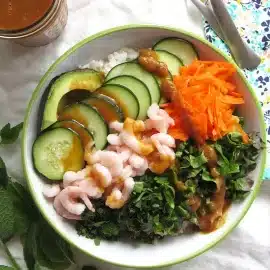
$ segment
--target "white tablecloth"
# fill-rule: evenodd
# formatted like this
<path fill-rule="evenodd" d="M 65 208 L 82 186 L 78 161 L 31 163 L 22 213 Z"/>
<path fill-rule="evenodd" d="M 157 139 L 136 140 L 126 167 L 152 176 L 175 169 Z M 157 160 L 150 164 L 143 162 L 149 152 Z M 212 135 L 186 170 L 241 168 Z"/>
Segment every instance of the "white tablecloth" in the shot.
<path fill-rule="evenodd" d="M 69 12 L 69 18 L 67 27 L 61 37 L 48 46 L 37 48 L 27 48 L 5 41 L 0 41 L 0 124 L 2 125 L 8 122 L 17 123 L 22 120 L 30 97 L 41 77 L 55 60 L 68 49 L 82 39 L 99 31 L 115 26 L 134 23 L 147 23 L 165 25 L 187 29 L 203 36 L 201 16 L 188 0 L 168 0 L 164 1 L 158 0 L 68 0 Z M 270 269 L 270 181 L 263 183 L 261 192 L 246 216 L 237 228 L 224 240 L 208 252 L 190 261 L 172 267 L 167 269 L 195 270 L 197 269 L 240 270 L 248 269 L 253 270 L 263 270 Z M 1 154 L 7 164 L 11 176 L 23 182 L 23 175 L 20 158 L 20 148 L 19 144 L 1 150 Z M 98 262 L 76 251 L 76 257 L 79 265 L 90 264 L 99 266 L 99 269 L 120 269 L 120 268 Z M 10 245 L 12 252 L 22 265 L 22 253 L 19 241 L 14 240 Z M 4 254 L 0 253 L 0 264 L 7 263 Z"/>

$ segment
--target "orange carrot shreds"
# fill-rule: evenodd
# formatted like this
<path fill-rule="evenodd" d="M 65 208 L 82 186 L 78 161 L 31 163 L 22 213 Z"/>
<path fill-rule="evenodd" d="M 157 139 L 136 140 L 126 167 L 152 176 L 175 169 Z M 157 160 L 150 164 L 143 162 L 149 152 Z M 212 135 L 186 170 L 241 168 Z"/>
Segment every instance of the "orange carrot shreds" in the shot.
<path fill-rule="evenodd" d="M 168 130 L 169 134 L 175 138 L 184 141 L 191 137 L 199 144 L 203 144 L 206 140 L 210 139 L 215 141 L 232 131 L 236 131 L 242 134 L 244 143 L 248 142 L 248 136 L 239 123 L 239 118 L 233 115 L 236 106 L 244 103 L 243 96 L 237 91 L 236 86 L 233 82 L 232 78 L 236 71 L 235 67 L 231 64 L 226 62 L 204 61 L 196 60 L 188 66 L 180 67 L 180 75 L 174 76 L 174 82 L 176 89 L 176 95 L 174 99 L 171 103 L 163 104 L 161 107 L 166 110 L 169 115 L 174 119 L 175 125 Z"/>

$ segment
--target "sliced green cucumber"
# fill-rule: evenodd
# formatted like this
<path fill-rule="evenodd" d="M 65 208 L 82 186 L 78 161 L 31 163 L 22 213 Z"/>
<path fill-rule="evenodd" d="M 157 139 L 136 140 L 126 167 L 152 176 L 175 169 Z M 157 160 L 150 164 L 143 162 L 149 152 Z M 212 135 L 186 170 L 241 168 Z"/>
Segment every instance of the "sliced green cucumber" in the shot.
<path fill-rule="evenodd" d="M 159 58 L 159 61 L 165 63 L 167 66 L 170 73 L 174 76 L 179 74 L 179 68 L 183 65 L 180 59 L 174 55 L 166 51 L 162 50 L 155 50 Z"/>
<path fill-rule="evenodd" d="M 109 123 L 115 121 L 117 121 L 122 122 L 124 119 L 124 115 L 121 109 L 112 98 L 109 97 L 101 94 L 98 94 L 94 93 L 87 99 L 83 101 L 85 103 L 90 105 L 96 109 L 103 117 L 106 122 Z"/>
<path fill-rule="evenodd" d="M 105 121 L 102 116 L 98 113 L 98 111 L 89 105 L 87 104 L 81 103 L 77 103 L 69 106 L 65 108 L 63 112 L 59 115 L 58 120 L 74 120 L 78 122 L 88 129 L 89 132 L 93 135 L 96 149 L 104 149 L 107 144 L 108 127 Z"/>
<path fill-rule="evenodd" d="M 93 143 L 94 145 L 94 140 L 93 136 L 88 129 L 86 129 L 83 125 L 78 122 L 74 120 L 65 120 L 61 121 L 58 121 L 53 124 L 47 128 L 49 129 L 60 128 L 58 127 L 66 128 L 70 129 L 76 132 L 80 137 L 83 144 L 84 148 L 90 143 Z"/>
<path fill-rule="evenodd" d="M 44 132 L 38 137 L 34 143 L 33 148 L 33 159 L 36 170 L 46 177 L 51 180 L 62 180 L 63 176 L 66 171 L 77 171 L 81 170 L 84 166 L 84 152 L 82 144 L 80 139 L 78 135 L 74 132 L 69 129 L 61 128 L 55 128 Z"/>
<path fill-rule="evenodd" d="M 164 50 L 174 55 L 180 59 L 184 63 L 182 64 L 187 65 L 191 64 L 194 60 L 198 59 L 198 55 L 192 44 L 185 40 L 177 38 L 165 38 L 156 43 L 153 48 L 155 50 Z"/>
<path fill-rule="evenodd" d="M 51 84 L 48 98 L 46 102 L 43 116 L 42 129 L 46 128 L 50 125 L 57 121 L 58 111 L 58 107 L 61 102 L 64 95 L 71 91 L 76 91 L 76 89 L 85 90 L 92 92 L 101 86 L 103 82 L 104 76 L 100 73 L 90 69 L 83 69 L 81 70 L 76 70 L 65 73 L 61 75 L 55 80 Z"/>
<path fill-rule="evenodd" d="M 152 103 L 151 100 L 151 96 L 148 88 L 143 82 L 133 76 L 123 75 L 113 78 L 106 82 L 106 84 L 117 84 L 128 88 L 137 98 L 139 102 L 140 107 L 139 112 L 137 119 L 141 120 L 145 120 L 147 116 L 147 111 L 149 107 L 150 107 Z"/>
<path fill-rule="evenodd" d="M 120 85 L 114 84 L 106 84 L 96 91 L 98 92 L 96 93 L 102 94 L 108 96 L 113 99 L 114 99 L 117 104 L 122 110 L 126 119 L 128 117 L 136 120 L 139 113 L 139 102 L 137 98 L 133 93 L 133 92 L 126 87 Z"/>
<path fill-rule="evenodd" d="M 140 80 L 145 83 L 149 90 L 151 96 L 152 102 L 153 103 L 158 103 L 160 99 L 160 89 L 157 81 L 153 75 L 142 68 L 138 63 L 132 62 L 125 62 L 127 63 L 120 64 L 116 66 L 110 71 L 104 81 L 108 81 L 113 78 L 116 77 L 123 75 L 129 75 L 134 77 Z"/>

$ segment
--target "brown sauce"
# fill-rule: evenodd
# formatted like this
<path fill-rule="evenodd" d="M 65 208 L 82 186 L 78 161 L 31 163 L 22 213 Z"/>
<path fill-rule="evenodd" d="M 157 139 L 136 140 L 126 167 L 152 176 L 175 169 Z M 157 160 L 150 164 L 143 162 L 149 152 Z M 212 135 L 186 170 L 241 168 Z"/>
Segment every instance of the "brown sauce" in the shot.
<path fill-rule="evenodd" d="M 75 89 L 65 94 L 61 99 L 59 103 L 57 111 L 59 115 L 64 109 L 64 108 L 77 102 L 79 102 L 86 99 L 90 97 L 91 94 L 90 91 L 81 89 Z"/>
<path fill-rule="evenodd" d="M 211 232 L 215 230 L 221 226 L 224 222 L 224 210 L 226 210 L 225 205 L 225 195 L 226 191 L 225 180 L 223 176 L 220 176 L 217 170 L 217 164 L 218 158 L 215 150 L 211 145 L 204 144 L 201 148 L 205 156 L 208 161 L 207 163 L 210 170 L 211 174 L 215 179 L 216 185 L 216 190 L 212 196 L 211 201 L 211 209 L 205 214 L 199 216 L 199 226 L 202 232 Z"/>
<path fill-rule="evenodd" d="M 201 199 L 197 196 L 195 195 L 191 197 L 187 200 L 187 203 L 190 207 L 193 212 L 195 212 L 200 208 L 201 204 Z"/>
<path fill-rule="evenodd" d="M 87 127 L 88 125 L 88 121 L 83 114 L 81 114 L 80 110 L 76 108 L 74 108 L 71 110 L 65 111 L 61 113 L 58 117 L 58 119 L 59 121 L 64 120 L 74 120 L 78 122 L 84 126 Z"/>
<path fill-rule="evenodd" d="M 74 157 L 80 155 L 82 160 L 83 160 L 83 151 L 79 151 L 80 148 L 81 150 L 81 142 L 79 138 L 80 137 L 74 136 L 72 147 L 70 151 L 66 157 L 64 157 L 61 161 L 64 167 L 64 170 L 67 171 L 71 170 L 78 164 L 74 164 Z"/>
<path fill-rule="evenodd" d="M 115 121 L 120 121 L 120 119 L 119 115 L 116 110 L 118 110 L 111 104 L 110 104 L 104 100 L 96 98 L 94 99 L 92 99 L 88 100 L 88 104 L 89 104 L 95 108 L 96 108 L 99 113 L 103 116 L 104 120 L 108 123 Z"/>
<path fill-rule="evenodd" d="M 128 115 L 128 108 L 125 103 L 121 102 L 123 101 L 116 96 L 118 95 L 114 95 L 111 93 L 106 93 L 108 92 L 103 93 L 102 88 L 99 92 L 99 93 L 109 97 L 114 100 L 115 103 L 122 109 L 124 116 Z"/>
<path fill-rule="evenodd" d="M 48 11 L 53 4 L 54 0 L 1 0 L 0 6 L 0 30 L 16 30 L 23 29 L 32 25 L 37 22 L 44 17 L 44 16 Z"/>
<path fill-rule="evenodd" d="M 150 49 L 142 49 L 141 51 L 140 49 L 138 61 L 141 66 L 146 70 L 151 73 L 152 73 L 161 78 L 165 78 L 170 75 L 169 74 L 168 68 L 166 64 L 162 62 L 159 61 L 158 56 L 155 51 L 154 51 Z"/>
<path fill-rule="evenodd" d="M 84 148 L 86 148 L 86 147 L 91 140 L 92 142 L 92 138 L 90 134 L 82 127 L 75 123 L 71 121 L 68 121 L 63 123 L 63 127 L 68 128 L 69 128 L 77 133 L 80 137 L 82 141 Z"/>

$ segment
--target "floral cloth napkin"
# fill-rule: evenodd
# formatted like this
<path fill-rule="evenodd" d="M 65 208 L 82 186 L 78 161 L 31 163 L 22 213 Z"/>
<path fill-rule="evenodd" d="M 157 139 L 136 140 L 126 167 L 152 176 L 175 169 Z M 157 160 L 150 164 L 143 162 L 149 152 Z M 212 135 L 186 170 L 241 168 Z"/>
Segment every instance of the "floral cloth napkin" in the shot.
<path fill-rule="evenodd" d="M 243 70 L 243 72 L 253 87 L 261 104 L 266 125 L 267 139 L 267 158 L 266 169 L 264 175 L 264 179 L 270 179 L 270 0 L 223 0 L 226 4 L 227 8 L 237 27 L 240 34 L 254 51 L 261 56 L 262 61 L 258 68 L 254 70 Z M 230 53 L 226 45 L 215 33 L 209 24 L 205 20 L 204 29 L 206 38 L 218 48 L 230 55 Z"/>

